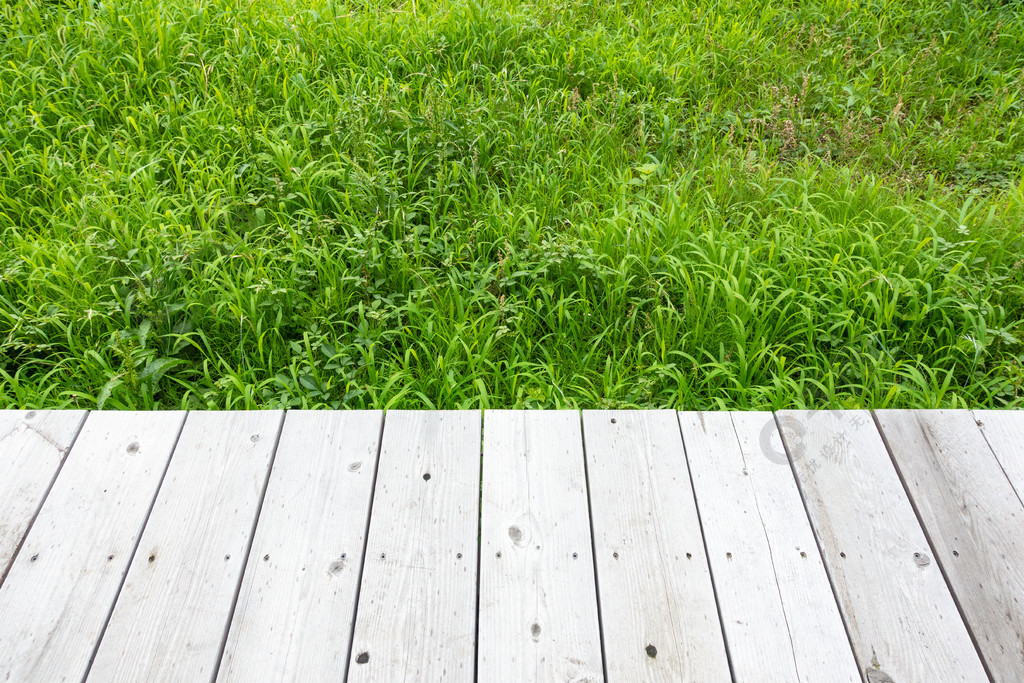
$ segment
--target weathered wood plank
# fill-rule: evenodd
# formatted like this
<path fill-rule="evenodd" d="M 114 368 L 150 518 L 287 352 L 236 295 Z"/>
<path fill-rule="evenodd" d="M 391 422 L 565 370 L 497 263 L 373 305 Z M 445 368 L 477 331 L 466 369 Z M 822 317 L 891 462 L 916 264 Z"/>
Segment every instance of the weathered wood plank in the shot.
<path fill-rule="evenodd" d="M 990 410 L 975 410 L 973 414 L 981 430 L 1016 492 L 1019 499 L 1024 501 L 1024 411 Z"/>
<path fill-rule="evenodd" d="M 87 419 L 0 590 L 0 681 L 82 681 L 120 588 L 183 421 L 185 413 L 92 413 Z"/>
<path fill-rule="evenodd" d="M 870 414 L 865 411 L 783 411 L 777 417 L 822 554 L 860 666 L 868 681 L 985 681 L 987 676 L 937 564 L 923 560 L 933 554 Z"/>
<path fill-rule="evenodd" d="M 279 411 L 256 412 L 192 412 L 188 416 L 127 577 L 99 647 L 88 679 L 93 681 L 136 680 L 194 681 L 211 678 L 216 670 L 264 488 L 283 414 Z"/>
<path fill-rule="evenodd" d="M 677 419 L 675 411 L 587 411 L 582 411 L 600 606 L 608 679 L 615 681 L 727 681 L 730 677 L 724 642 Z"/>
<path fill-rule="evenodd" d="M 449 680 L 472 681 L 474 665 L 480 475 L 481 418 L 479 411 L 389 411 L 386 415 L 349 668 L 348 681 Z"/>
<path fill-rule="evenodd" d="M 286 417 L 219 673 L 219 681 L 288 680 L 327 680 L 344 676 L 351 639 L 357 593 L 383 417 L 380 411 L 322 412 L 290 411 Z"/>
<path fill-rule="evenodd" d="M 10 411 L 0 411 L 0 585 L 2 585 L 11 562 L 58 471 L 85 418 L 85 411 Z"/>
<path fill-rule="evenodd" d="M 601 651 L 580 416 L 578 411 L 486 411 L 484 419 L 483 489 L 482 493 L 478 675 L 481 681 L 603 681 Z"/>
<path fill-rule="evenodd" d="M 879 426 L 968 625 L 994 681 L 1017 682 L 1024 676 L 1024 507 L 972 416 L 967 410 L 876 410 Z"/>
<path fill-rule="evenodd" d="M 735 681 L 861 681 L 861 677 L 791 469 L 783 450 L 772 412 L 691 412 L 678 414 Z"/>

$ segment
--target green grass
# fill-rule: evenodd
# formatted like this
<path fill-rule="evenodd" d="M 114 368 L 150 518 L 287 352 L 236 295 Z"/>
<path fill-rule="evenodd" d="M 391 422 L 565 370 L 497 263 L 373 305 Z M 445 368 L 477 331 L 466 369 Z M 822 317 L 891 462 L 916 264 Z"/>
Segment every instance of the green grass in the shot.
<path fill-rule="evenodd" d="M 23 0 L 0 7 L 0 405 L 28 407 L 185 408 L 323 407 L 651 407 L 704 408 L 1020 406 L 1024 300 L 1024 11 L 1020 5 L 939 0 L 696 0 L 376 3 L 323 0 Z"/>

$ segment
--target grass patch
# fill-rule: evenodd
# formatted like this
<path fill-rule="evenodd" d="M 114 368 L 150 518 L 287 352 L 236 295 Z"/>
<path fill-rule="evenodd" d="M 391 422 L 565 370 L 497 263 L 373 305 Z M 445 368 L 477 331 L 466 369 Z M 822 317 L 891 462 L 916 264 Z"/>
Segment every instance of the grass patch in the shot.
<path fill-rule="evenodd" d="M 0 405 L 28 407 L 187 408 L 324 407 L 644 407 L 711 408 L 1020 406 L 1024 293 L 1024 14 L 1017 5 L 927 0 L 580 1 L 371 3 L 324 0 L 23 0 L 0 10 Z"/>

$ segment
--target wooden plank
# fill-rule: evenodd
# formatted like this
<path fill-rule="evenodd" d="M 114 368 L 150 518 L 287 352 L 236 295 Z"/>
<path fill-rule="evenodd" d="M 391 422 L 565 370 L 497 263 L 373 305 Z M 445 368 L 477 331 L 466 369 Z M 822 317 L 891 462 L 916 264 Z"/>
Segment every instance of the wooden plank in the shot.
<path fill-rule="evenodd" d="M 676 415 L 674 411 L 582 411 L 600 606 L 608 678 L 621 681 L 727 681 L 730 673 L 710 575 Z"/>
<path fill-rule="evenodd" d="M 1024 501 L 1024 412 L 1001 410 L 975 410 L 972 414 L 1015 490 L 1019 499 Z"/>
<path fill-rule="evenodd" d="M 937 556 L 993 680 L 1015 682 L 1024 677 L 1024 507 L 972 416 L 967 410 L 876 410 L 876 419 Z"/>
<path fill-rule="evenodd" d="M 93 412 L 88 418 L 23 545 L 0 592 L 0 681 L 82 681 L 120 588 L 182 424 L 184 413 L 157 413 Z"/>
<path fill-rule="evenodd" d="M 483 486 L 481 526 L 480 597 L 478 640 L 478 678 L 483 681 L 603 681 L 601 649 L 580 416 L 578 411 L 486 411 L 484 427 Z"/>
<path fill-rule="evenodd" d="M 348 681 L 449 680 L 472 681 L 474 665 L 480 475 L 481 418 L 479 411 L 389 411 L 386 415 L 348 677 Z"/>
<path fill-rule="evenodd" d="M 783 411 L 777 418 L 859 665 L 868 681 L 983 681 L 988 678 L 937 564 L 923 560 L 934 556 L 871 416 L 867 411 Z"/>
<path fill-rule="evenodd" d="M 211 678 L 216 670 L 254 526 L 283 415 L 280 411 L 248 412 L 193 412 L 188 415 L 173 457 L 89 675 L 91 681 L 131 680 L 135 681 L 162 680 L 194 681 Z"/>
<path fill-rule="evenodd" d="M 862 680 L 793 475 L 783 451 L 772 412 L 688 412 L 678 414 L 735 681 L 858 681 Z"/>
<path fill-rule="evenodd" d="M 380 411 L 325 412 L 321 411 L 290 411 L 286 417 L 218 677 L 222 681 L 285 680 L 325 680 L 344 675 L 350 642 L 383 417 Z"/>
<path fill-rule="evenodd" d="M 85 418 L 86 411 L 6 411 L 0 411 L 0 586 L 20 545 Z"/>

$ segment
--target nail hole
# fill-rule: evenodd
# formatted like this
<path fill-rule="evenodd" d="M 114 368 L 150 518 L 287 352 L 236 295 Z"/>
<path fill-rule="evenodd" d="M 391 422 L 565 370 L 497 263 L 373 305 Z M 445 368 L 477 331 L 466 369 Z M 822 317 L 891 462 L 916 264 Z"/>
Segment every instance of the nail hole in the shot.
<path fill-rule="evenodd" d="M 429 473 L 424 473 L 423 476 L 423 480 L 425 481 L 429 481 L 431 478 L 431 474 Z"/>
<path fill-rule="evenodd" d="M 960 556 L 959 555 L 958 551 L 954 550 L 953 553 L 954 556 L 956 557 Z"/>
<path fill-rule="evenodd" d="M 255 443 L 259 441 L 260 437 L 258 434 L 253 434 L 250 438 L 251 442 Z"/>
<path fill-rule="evenodd" d="M 348 470 L 352 472 L 359 470 L 361 466 L 361 462 L 357 461 L 358 462 L 353 462 L 348 466 Z"/>
<path fill-rule="evenodd" d="M 692 559 L 692 554 L 688 552 L 687 554 L 686 552 L 686 557 L 688 560 Z"/>
<path fill-rule="evenodd" d="M 578 559 L 578 554 L 574 552 L 573 554 L 572 552 L 572 558 L 575 559 L 573 560 Z"/>
<path fill-rule="evenodd" d="M 802 558 L 806 558 L 807 557 L 806 552 L 802 551 L 801 551 L 800 555 Z"/>
<path fill-rule="evenodd" d="M 617 422 L 616 418 L 611 418 L 610 422 L 613 424 L 616 424 Z"/>
<path fill-rule="evenodd" d="M 30 561 L 33 562 L 37 561 L 38 557 L 38 554 L 31 556 Z"/>
<path fill-rule="evenodd" d="M 347 557 L 347 553 L 341 553 L 340 556 L 341 559 L 345 559 Z"/>
<path fill-rule="evenodd" d="M 731 552 L 727 552 L 726 555 L 727 559 L 731 560 L 732 558 L 732 554 Z"/>
<path fill-rule="evenodd" d="M 366 664 L 369 660 L 369 656 L 367 652 L 362 652 L 357 655 L 356 662 L 359 664 Z"/>
<path fill-rule="evenodd" d="M 385 553 L 381 553 L 380 555 L 380 559 L 384 559 L 386 558 L 386 554 Z"/>
<path fill-rule="evenodd" d="M 645 649 L 646 654 L 650 657 L 655 658 L 657 654 L 657 650 L 655 646 L 649 644 Z"/>
<path fill-rule="evenodd" d="M 108 555 L 107 559 L 108 561 L 112 561 L 114 559 L 114 555 Z"/>
<path fill-rule="evenodd" d="M 462 559 L 463 556 L 462 553 L 457 553 L 456 557 L 458 558 L 456 559 Z"/>
<path fill-rule="evenodd" d="M 30 411 L 25 414 L 25 419 L 30 420 L 34 419 L 37 415 L 36 411 Z"/>
<path fill-rule="evenodd" d="M 150 555 L 147 562 L 152 563 L 155 561 L 155 555 Z"/>
<path fill-rule="evenodd" d="M 501 555 L 501 551 L 498 551 L 495 556 L 497 557 L 495 558 L 501 558 L 502 554 Z"/>
<path fill-rule="evenodd" d="M 230 560 L 230 555 L 225 555 L 224 560 L 226 561 Z"/>
<path fill-rule="evenodd" d="M 534 639 L 538 638 L 542 630 L 538 623 L 533 623 L 531 626 L 531 634 Z"/>
<path fill-rule="evenodd" d="M 618 559 L 619 558 L 619 554 L 616 552 L 613 553 L 613 558 L 616 559 Z"/>
<path fill-rule="evenodd" d="M 138 442 L 132 442 L 127 445 L 126 452 L 133 454 L 138 452 L 140 447 Z"/>
<path fill-rule="evenodd" d="M 269 561 L 270 557 L 269 554 L 265 554 L 263 558 L 264 561 Z"/>
<path fill-rule="evenodd" d="M 841 558 L 845 558 L 846 557 L 845 552 L 841 552 L 840 555 Z"/>

